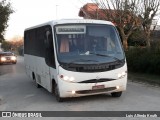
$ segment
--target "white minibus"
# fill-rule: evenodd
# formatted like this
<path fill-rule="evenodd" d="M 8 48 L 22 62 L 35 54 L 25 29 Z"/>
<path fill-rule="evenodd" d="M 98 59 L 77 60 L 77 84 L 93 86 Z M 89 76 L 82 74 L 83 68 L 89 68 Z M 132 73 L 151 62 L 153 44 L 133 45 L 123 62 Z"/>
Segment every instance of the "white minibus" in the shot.
<path fill-rule="evenodd" d="M 126 90 L 127 78 L 127 66 L 124 52 L 122 46 L 120 38 L 116 28 L 111 22 L 107 21 L 98 20 L 80 19 L 71 19 L 65 20 L 57 20 L 48 22 L 32 27 L 25 29 L 24 34 L 24 57 L 25 67 L 27 75 L 34 80 L 37 87 L 41 86 L 51 92 L 55 95 L 57 101 L 61 102 L 64 98 L 71 97 L 77 97 L 90 95 L 103 94 L 110 94 L 114 97 L 121 97 L 122 92 Z"/>

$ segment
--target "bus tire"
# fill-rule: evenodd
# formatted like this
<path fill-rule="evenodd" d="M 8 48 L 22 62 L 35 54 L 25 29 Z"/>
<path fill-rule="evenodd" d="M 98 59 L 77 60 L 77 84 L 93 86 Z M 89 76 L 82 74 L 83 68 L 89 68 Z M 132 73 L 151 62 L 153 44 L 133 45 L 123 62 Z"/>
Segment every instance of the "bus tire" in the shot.
<path fill-rule="evenodd" d="M 36 81 L 35 79 L 35 84 L 36 88 L 41 88 L 41 87 Z"/>
<path fill-rule="evenodd" d="M 118 92 L 115 92 L 111 93 L 112 97 L 120 97 L 122 95 L 122 91 Z"/>
<path fill-rule="evenodd" d="M 14 64 L 16 64 L 16 62 L 11 63 Z"/>
<path fill-rule="evenodd" d="M 59 102 L 63 102 L 63 98 L 60 97 L 59 89 L 57 84 L 55 82 L 54 87 L 54 93 L 57 101 Z"/>

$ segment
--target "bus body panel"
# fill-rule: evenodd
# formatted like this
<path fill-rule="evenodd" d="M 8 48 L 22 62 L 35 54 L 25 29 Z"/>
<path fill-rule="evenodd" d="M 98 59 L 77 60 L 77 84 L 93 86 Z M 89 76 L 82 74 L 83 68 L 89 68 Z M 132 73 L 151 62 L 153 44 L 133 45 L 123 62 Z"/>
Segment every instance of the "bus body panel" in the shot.
<path fill-rule="evenodd" d="M 51 92 L 51 88 L 50 84 L 51 86 L 50 70 L 49 66 L 47 66 L 44 58 L 32 56 L 33 55 L 24 55 L 25 59 L 25 67 L 27 72 L 26 72 L 30 77 L 30 78 L 34 77 L 32 76 L 34 73 L 36 80 L 36 82 L 40 85 L 47 89 L 47 90 Z"/>

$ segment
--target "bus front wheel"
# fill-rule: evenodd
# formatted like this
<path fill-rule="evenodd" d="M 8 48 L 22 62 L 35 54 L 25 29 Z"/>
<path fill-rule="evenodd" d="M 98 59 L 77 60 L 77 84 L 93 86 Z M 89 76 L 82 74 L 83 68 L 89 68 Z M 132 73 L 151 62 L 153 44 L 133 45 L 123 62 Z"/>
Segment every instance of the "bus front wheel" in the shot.
<path fill-rule="evenodd" d="M 54 89 L 56 99 L 58 102 L 62 102 L 63 100 L 64 99 L 60 97 L 59 89 L 57 84 L 55 84 Z"/>
<path fill-rule="evenodd" d="M 122 95 L 122 91 L 118 92 L 115 92 L 111 93 L 112 97 L 120 97 Z"/>

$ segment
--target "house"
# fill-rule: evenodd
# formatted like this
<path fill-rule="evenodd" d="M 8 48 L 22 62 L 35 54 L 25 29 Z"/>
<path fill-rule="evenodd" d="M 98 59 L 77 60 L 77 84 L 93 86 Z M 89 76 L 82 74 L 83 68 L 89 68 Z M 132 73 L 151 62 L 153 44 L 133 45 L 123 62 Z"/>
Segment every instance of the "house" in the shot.
<path fill-rule="evenodd" d="M 105 10 L 99 8 L 97 4 L 93 3 L 88 3 L 86 4 L 82 7 L 81 8 L 79 12 L 79 16 L 84 18 L 85 19 L 104 19 L 106 17 L 103 11 Z"/>
<path fill-rule="evenodd" d="M 136 20 L 136 23 L 134 23 L 140 25 L 140 19 L 135 15 L 131 12 L 119 10 L 107 9 L 103 9 L 99 8 L 98 4 L 92 3 L 88 3 L 86 4 L 82 7 L 81 8 L 78 15 L 81 17 L 83 17 L 85 19 L 91 19 L 106 20 L 110 21 L 116 25 L 117 25 L 118 22 L 120 26 L 121 25 L 123 26 L 129 23 L 130 24 L 131 22 L 135 22 Z M 122 17 L 121 15 L 125 13 L 123 12 L 127 12 L 129 13 L 125 14 L 126 15 Z M 122 19 L 119 19 L 120 18 Z"/>

